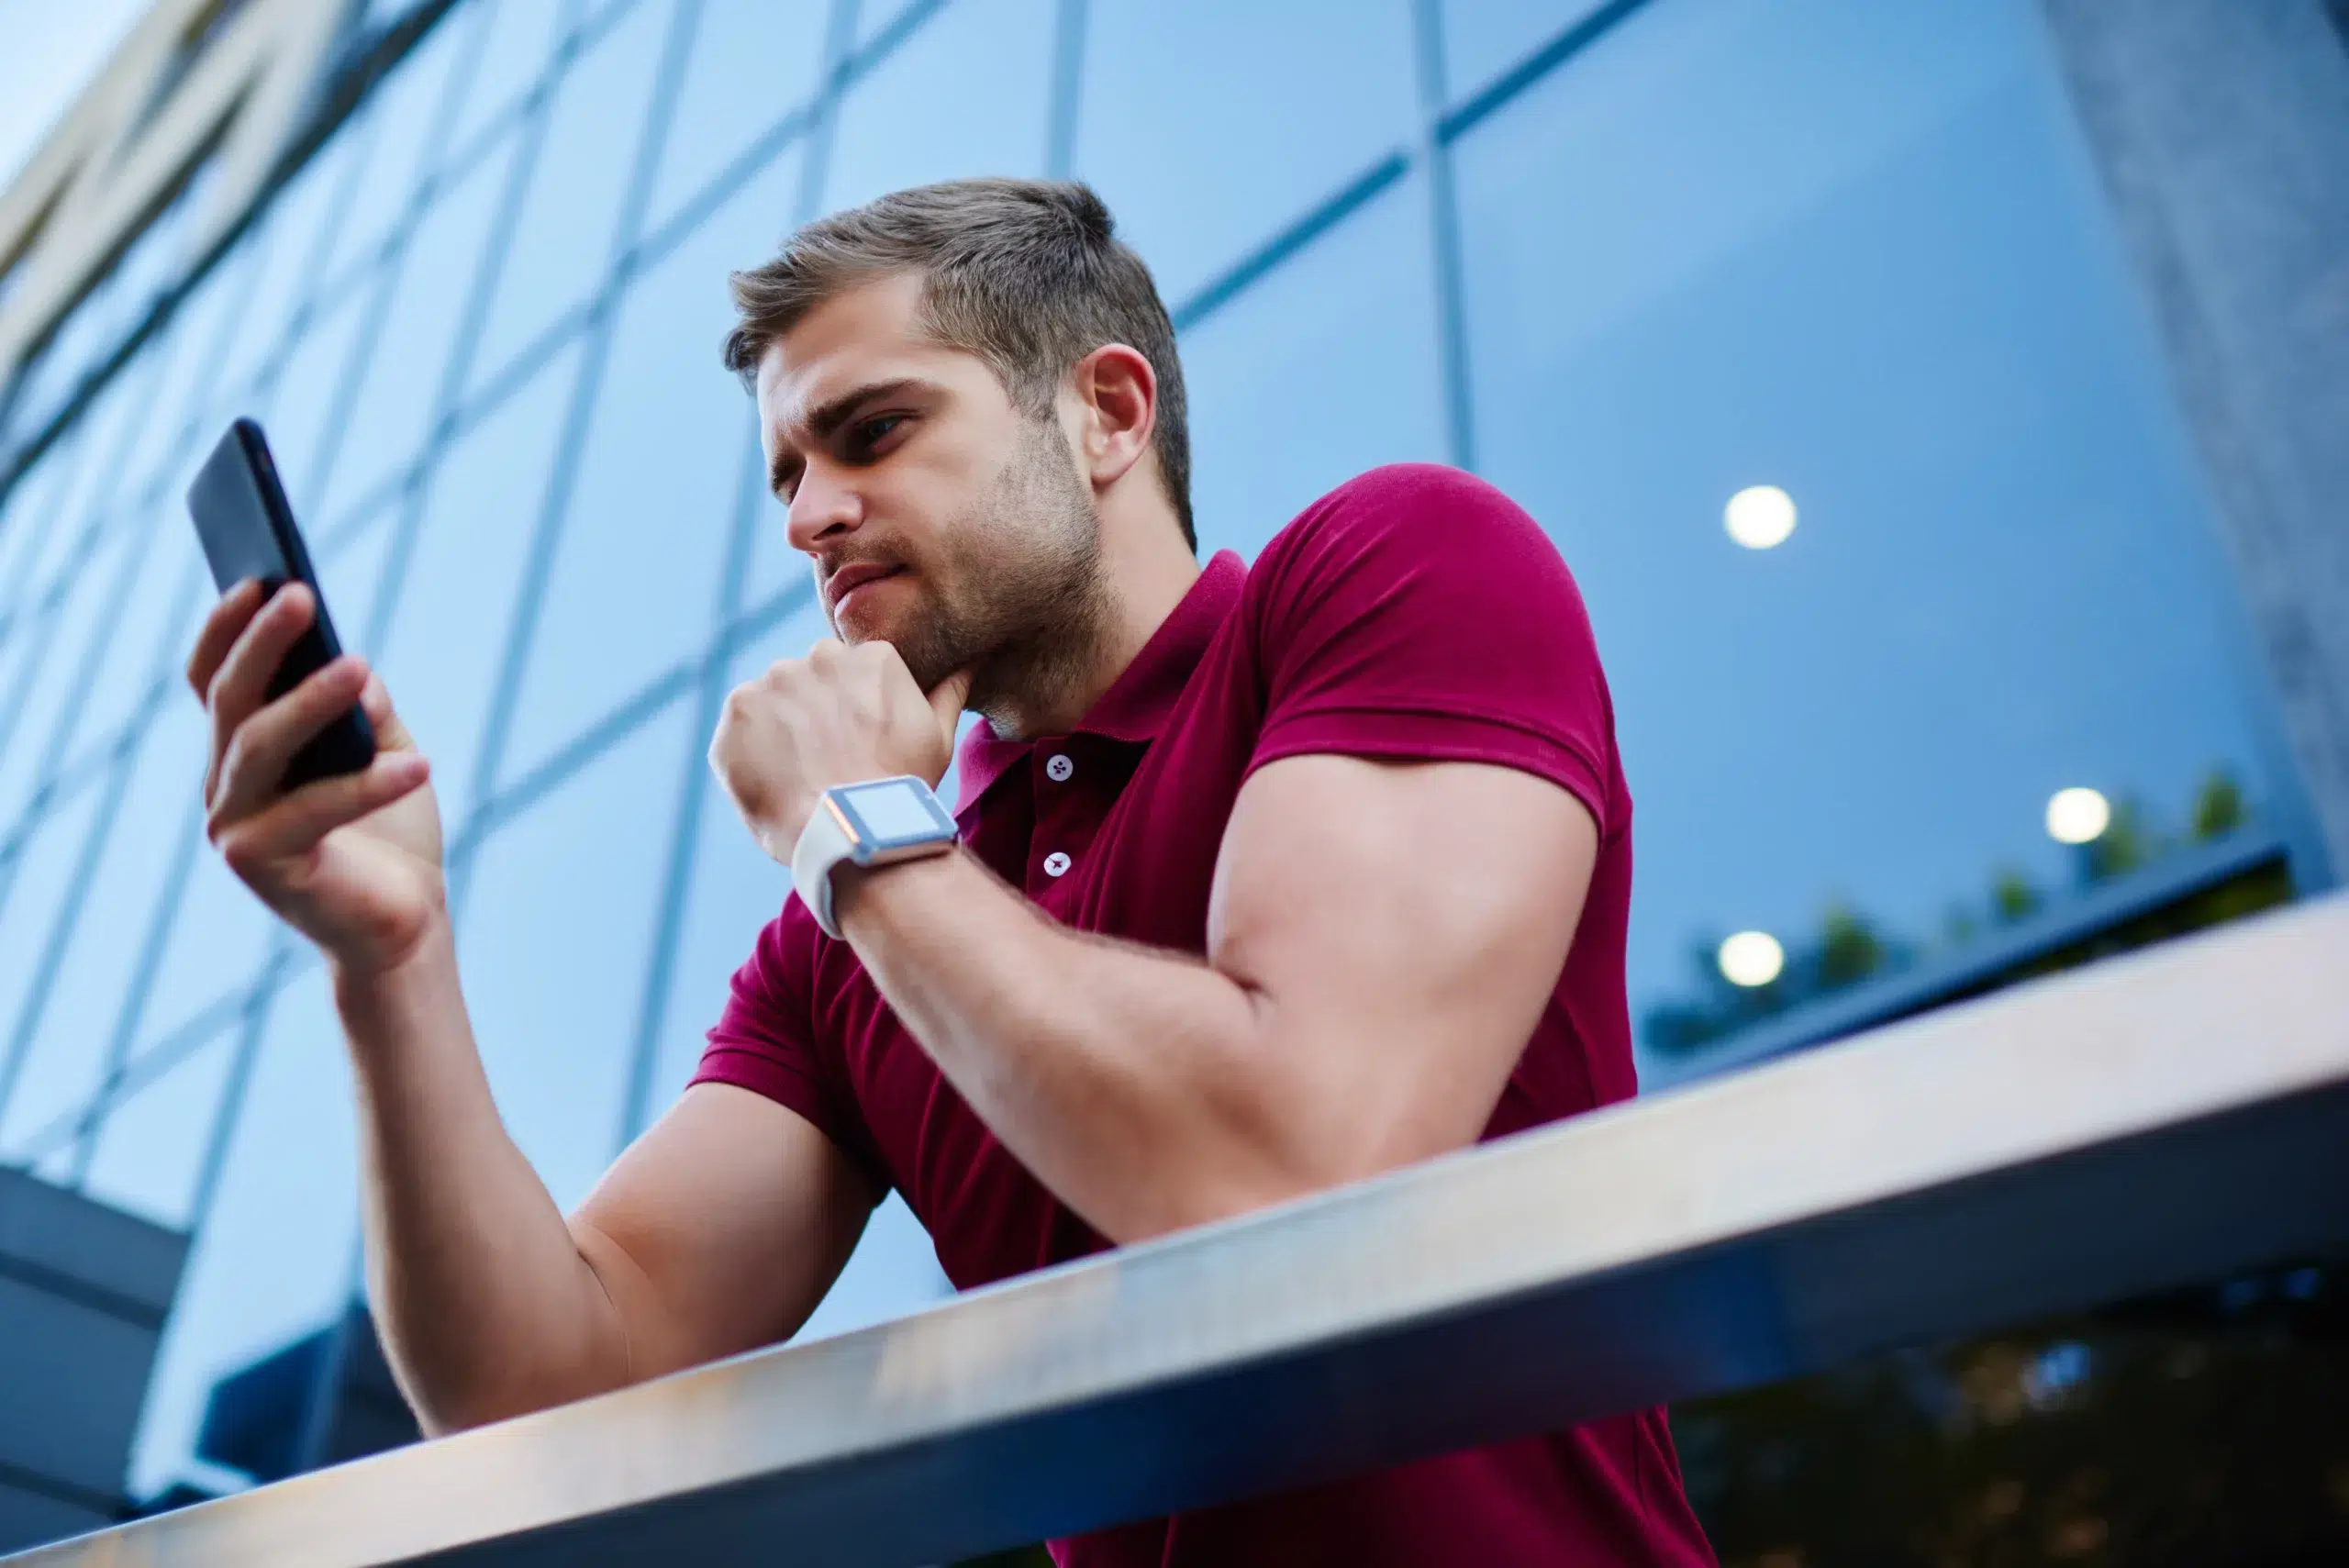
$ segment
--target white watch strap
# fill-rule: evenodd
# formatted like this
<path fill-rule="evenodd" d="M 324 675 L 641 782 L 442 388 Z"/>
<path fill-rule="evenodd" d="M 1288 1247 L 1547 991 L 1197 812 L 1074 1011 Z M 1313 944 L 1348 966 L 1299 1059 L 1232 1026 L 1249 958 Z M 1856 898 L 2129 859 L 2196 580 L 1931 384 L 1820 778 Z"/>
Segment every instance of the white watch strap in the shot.
<path fill-rule="evenodd" d="M 796 841 L 790 864 L 796 891 L 827 935 L 838 940 L 841 934 L 832 916 L 832 868 L 851 857 L 852 842 L 835 817 L 828 800 L 819 799 Z"/>

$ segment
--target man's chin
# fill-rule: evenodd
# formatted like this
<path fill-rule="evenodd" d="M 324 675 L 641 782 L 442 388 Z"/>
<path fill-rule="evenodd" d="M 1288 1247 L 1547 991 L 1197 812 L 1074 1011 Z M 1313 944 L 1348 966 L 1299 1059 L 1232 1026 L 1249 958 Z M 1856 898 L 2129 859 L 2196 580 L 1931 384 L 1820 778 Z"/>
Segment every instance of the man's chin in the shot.
<path fill-rule="evenodd" d="M 889 624 L 872 625 L 884 617 L 859 617 L 845 624 L 836 623 L 834 630 L 843 643 L 854 647 L 873 642 L 885 642 L 896 648 L 909 672 L 926 693 L 948 672 L 940 669 L 942 654 L 912 628 L 900 628 Z"/>

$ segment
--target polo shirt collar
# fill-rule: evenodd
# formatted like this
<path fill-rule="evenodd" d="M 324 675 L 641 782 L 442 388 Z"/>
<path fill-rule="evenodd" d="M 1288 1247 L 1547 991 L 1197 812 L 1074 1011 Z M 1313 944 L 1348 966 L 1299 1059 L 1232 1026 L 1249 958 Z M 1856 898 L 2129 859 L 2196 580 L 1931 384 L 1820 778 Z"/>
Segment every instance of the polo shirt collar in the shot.
<path fill-rule="evenodd" d="M 1085 714 L 1076 731 L 1144 745 L 1158 737 L 1214 636 L 1239 604 L 1247 570 L 1236 551 L 1219 551 L 1141 650 Z M 1030 751 L 1034 740 L 1000 740 L 985 722 L 974 725 L 961 745 L 958 761 L 957 816 L 980 798 L 1000 775 Z"/>

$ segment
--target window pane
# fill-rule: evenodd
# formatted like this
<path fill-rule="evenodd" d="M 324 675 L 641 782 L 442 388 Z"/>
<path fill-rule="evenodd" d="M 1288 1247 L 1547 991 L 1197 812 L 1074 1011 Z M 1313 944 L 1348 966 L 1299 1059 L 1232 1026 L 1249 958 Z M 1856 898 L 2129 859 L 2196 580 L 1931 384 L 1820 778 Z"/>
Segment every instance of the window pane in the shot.
<path fill-rule="evenodd" d="M 318 1326 L 357 1290 L 357 1154 L 347 1051 L 321 966 L 313 963 L 278 996 L 270 1011 L 209 1221 L 195 1240 L 161 1344 L 130 1467 L 133 1492 L 150 1492 L 181 1473 L 191 1456 L 208 1389 L 217 1379 Z M 232 1029 L 206 1052 L 238 1050 L 239 1031 Z"/>
<path fill-rule="evenodd" d="M 224 996 L 249 986 L 259 973 L 271 932 L 281 924 L 228 869 L 212 845 L 204 840 L 200 802 L 183 819 L 176 843 L 189 843 L 194 857 L 184 890 L 173 913 L 161 960 L 142 1014 L 134 1055 L 169 1037 Z M 200 791 L 206 759 L 197 754 L 176 764 L 191 796 Z"/>
<path fill-rule="evenodd" d="M 493 837 L 480 853 L 459 923 L 459 944 L 472 1019 L 503 1121 L 562 1207 L 580 1200 L 614 1155 L 627 1077 L 659 905 L 660 880 L 685 759 L 690 704 L 680 701 L 638 728 Z"/>
<path fill-rule="evenodd" d="M 1397 185 L 1186 334 L 1181 348 L 1192 418 L 1195 517 L 1203 556 L 1227 547 L 1250 556 L 1308 503 L 1346 479 L 1383 462 L 1442 460 L 1443 445 L 1425 192 L 1416 179 Z M 1298 414 L 1298 387 L 1315 389 L 1309 417 Z"/>
<path fill-rule="evenodd" d="M 0 749 L 6 745 L 12 723 L 19 711 L 41 659 L 43 637 L 50 624 L 47 616 L 28 614 L 7 640 L 0 641 Z M 0 842 L 5 842 L 6 828 L 14 821 L 15 811 L 0 809 Z"/>
<path fill-rule="evenodd" d="M 582 305 L 607 273 L 620 206 L 644 130 L 655 69 L 662 54 L 672 6 L 665 3 L 639 5 L 573 63 L 561 82 L 503 266 L 482 345 L 473 359 L 473 383 L 480 384 L 566 311 Z"/>
<path fill-rule="evenodd" d="M 435 128 L 445 115 L 445 98 L 451 86 L 452 74 L 472 46 L 471 36 L 481 24 L 467 6 L 431 29 L 387 79 L 370 95 L 363 131 L 355 124 L 340 132 L 338 139 L 351 140 L 357 132 L 366 161 L 364 173 L 339 217 L 332 245 L 322 265 L 316 264 L 315 282 L 341 284 L 395 234 L 426 171 L 422 162 L 432 146 Z"/>
<path fill-rule="evenodd" d="M 364 153 L 372 131 L 366 119 L 348 121 L 273 200 L 255 228 L 240 242 L 261 271 L 217 368 L 217 387 L 241 395 L 265 361 L 277 351 L 298 307 L 324 281 L 317 267 L 322 246 L 342 232 L 340 223 L 330 232 L 325 226 L 346 217 L 344 190 L 351 179 L 351 159 Z"/>
<path fill-rule="evenodd" d="M 313 563 L 322 596 L 336 625 L 338 638 L 347 649 L 363 651 L 367 632 L 374 617 L 376 597 L 395 518 L 387 511 L 374 515 L 362 527 L 313 549 Z"/>
<path fill-rule="evenodd" d="M 913 0 L 859 0 L 854 12 L 854 35 L 858 48 L 866 47 L 909 8 Z"/>
<path fill-rule="evenodd" d="M 128 534 L 117 533 L 83 569 L 70 585 L 68 597 L 39 634 L 40 646 L 28 687 L 11 727 L 0 721 L 0 821 L 13 820 L 53 766 L 56 745 L 71 717 L 84 664 L 94 648 L 114 633 L 110 617 L 118 600 L 124 566 L 137 566 Z"/>
<path fill-rule="evenodd" d="M 139 418 L 139 432 L 124 457 L 121 495 L 126 505 L 150 504 L 159 478 L 187 445 L 188 422 L 203 408 L 205 396 L 214 386 L 231 317 L 242 312 L 250 285 L 254 252 L 245 246 L 216 265 L 191 298 L 177 310 L 157 346 L 161 364 Z M 176 506 L 181 497 L 173 492 L 163 498 Z"/>
<path fill-rule="evenodd" d="M 649 228 L 656 229 L 758 138 L 813 95 L 821 65 L 828 0 L 704 0 L 681 94 L 677 97 L 649 214 Z"/>
<path fill-rule="evenodd" d="M 429 759 L 445 828 L 451 835 L 467 820 L 479 740 L 518 594 L 520 573 L 549 479 L 555 440 L 572 398 L 579 355 L 566 350 L 450 449 L 429 483 L 413 556 L 389 639 L 380 654 L 382 673 L 400 716 Z"/>
<path fill-rule="evenodd" d="M 718 578 L 739 493 L 743 434 L 751 418 L 741 389 L 718 362 L 717 347 L 733 319 L 725 274 L 772 243 L 794 160 L 763 172 L 667 257 L 633 283 L 621 306 L 595 414 L 588 431 L 528 668 L 503 776 L 515 777 L 666 669 L 697 653 L 715 631 Z"/>
<path fill-rule="evenodd" d="M 202 711 L 191 700 L 177 705 L 131 755 L 127 790 L 106 822 L 104 840 L 38 1022 L 17 1089 L 0 1123 L 0 1146 L 8 1146 L 87 1102 L 95 1090 L 145 931 L 174 846 L 191 788 L 179 760 L 203 746 Z M 83 787 L 103 798 L 108 795 L 111 777 L 99 777 Z"/>
<path fill-rule="evenodd" d="M 397 262 L 397 283 L 381 328 L 373 338 L 351 417 L 315 522 L 335 527 L 417 458 L 429 432 L 436 402 L 451 358 L 461 313 L 476 281 L 493 217 L 507 195 L 510 139 L 495 154 L 476 161 L 457 184 L 442 192 L 419 220 Z"/>
<path fill-rule="evenodd" d="M 0 871 L 0 886 L 6 886 L 5 903 L 0 903 L 0 1063 L 5 1063 L 7 1050 L 48 948 L 55 920 L 69 890 L 100 795 L 96 787 L 84 787 L 39 825 L 13 867 Z"/>
<path fill-rule="evenodd" d="M 35 558 L 31 581 L 46 590 L 67 572 L 83 570 L 72 562 L 96 531 L 112 523 L 117 514 L 114 505 L 122 461 L 147 382 L 151 378 L 152 357 L 143 356 L 113 381 L 78 421 L 86 430 L 80 445 L 84 459 L 75 468 L 73 479 L 54 502 L 54 518 L 40 554 Z"/>
<path fill-rule="evenodd" d="M 474 24 L 488 28 L 477 65 L 473 70 L 464 104 L 459 111 L 445 145 L 451 155 L 462 156 L 495 118 L 508 112 L 542 75 L 553 56 L 558 20 L 576 8 L 566 0 L 477 0 L 470 8 L 486 18 Z"/>
<path fill-rule="evenodd" d="M 1075 172 L 1103 193 L 1126 239 L 1148 261 L 1171 307 L 1416 135 L 1418 114 L 1407 0 L 1332 0 L 1270 6 L 1234 0 L 1179 6 L 1096 5 L 1087 15 L 1084 93 L 1077 123 Z"/>
<path fill-rule="evenodd" d="M 98 1131 L 87 1175 L 87 1192 L 99 1201 L 142 1215 L 168 1227 L 185 1228 L 201 1162 L 234 1054 L 235 1028 L 232 1024 L 190 1057 L 116 1105 Z"/>
<path fill-rule="evenodd" d="M 208 607 L 213 599 L 212 584 L 183 504 L 175 497 L 156 505 L 148 517 L 132 520 L 149 535 L 137 547 L 133 579 L 128 595 L 112 614 L 95 670 L 77 684 L 81 695 L 66 723 L 71 735 L 59 754 L 68 763 L 90 748 L 110 742 L 161 679 L 177 680 L 181 697 L 192 697 L 180 673 L 193 647 L 198 605 Z"/>
<path fill-rule="evenodd" d="M 2258 793 L 2244 690 L 2232 677 L 2221 565 L 2147 334 L 2031 11 L 2018 5 L 1904 8 L 1851 0 L 1683 0 L 1650 8 L 1463 141 L 1458 151 L 1481 453 L 1490 473 L 1553 531 L 1581 582 L 1606 655 L 1642 831 L 1630 976 L 1635 1013 L 1695 985 L 1684 954 L 1746 927 L 1822 945 L 1835 906 L 1876 931 L 1862 945 L 1934 942 L 1951 906 L 1975 919 L 2000 867 L 2059 887 L 2076 868 L 2041 827 L 2051 794 L 2076 784 L 2141 799 L 2175 828 L 2210 771 L 2225 767 Z M 1727 498 L 1764 483 L 1791 494 L 1800 524 L 1779 549 L 1740 550 L 1723 531 Z"/>
<path fill-rule="evenodd" d="M 70 510 L 83 471 L 95 462 L 89 419 L 85 417 L 65 431 L 42 458 L 34 474 L 41 477 L 38 500 L 28 501 L 22 523 L 24 533 L 6 601 L 12 624 L 25 624 L 56 581 L 54 565 L 80 539 L 84 517 Z"/>
<path fill-rule="evenodd" d="M 356 368 L 352 362 L 353 339 L 374 298 L 372 286 L 346 295 L 331 310 L 305 328 L 276 383 L 263 417 L 272 454 L 297 519 L 304 523 L 306 534 L 317 519 L 326 419 L 337 402 L 337 391 Z M 254 412 L 253 403 L 247 399 L 238 411 Z"/>
<path fill-rule="evenodd" d="M 933 17 L 861 83 L 841 106 L 823 203 L 830 210 L 851 206 L 896 188 L 965 175 L 1033 175 L 1041 173 L 1046 153 L 1054 6 L 1052 0 L 963 0 Z"/>
<path fill-rule="evenodd" d="M 46 452 L 30 472 L 19 479 L 6 498 L 5 512 L 0 512 L 0 648 L 12 633 L 18 606 L 28 599 L 35 587 L 32 565 L 55 522 L 55 498 L 70 480 L 72 468 L 80 456 L 77 438 L 70 434 Z"/>
<path fill-rule="evenodd" d="M 1497 6 L 1486 0 L 1442 0 L 1442 44 L 1448 100 L 1455 104 L 1467 99 L 1544 44 L 1600 8 L 1600 0 L 1538 0 L 1532 4 Z"/>

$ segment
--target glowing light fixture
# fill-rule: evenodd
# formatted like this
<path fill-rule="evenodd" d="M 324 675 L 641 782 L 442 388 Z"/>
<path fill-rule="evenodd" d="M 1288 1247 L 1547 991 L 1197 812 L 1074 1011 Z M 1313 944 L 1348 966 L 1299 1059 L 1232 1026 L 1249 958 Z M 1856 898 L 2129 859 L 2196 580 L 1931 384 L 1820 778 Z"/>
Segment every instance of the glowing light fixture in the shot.
<path fill-rule="evenodd" d="M 1731 497 L 1724 510 L 1724 525 L 1731 539 L 1750 550 L 1768 550 L 1784 542 L 1795 529 L 1798 516 L 1796 506 L 1787 492 L 1774 485 L 1756 485 L 1741 490 Z"/>
<path fill-rule="evenodd" d="M 2093 788 L 2073 787 L 2060 790 L 2049 799 L 2045 815 L 2046 830 L 2053 839 L 2066 844 L 2085 844 L 2103 835 L 2110 824 L 2112 811 L 2105 796 Z"/>
<path fill-rule="evenodd" d="M 1736 985 L 1751 988 L 1768 984 L 1781 974 L 1786 958 L 1781 944 L 1766 932 L 1751 930 L 1735 933 L 1721 943 L 1718 955 L 1719 966 L 1723 976 Z"/>

